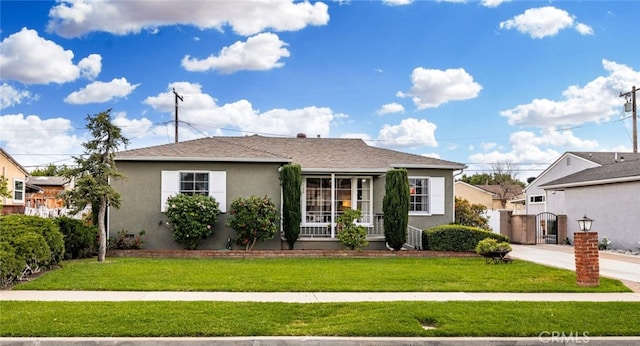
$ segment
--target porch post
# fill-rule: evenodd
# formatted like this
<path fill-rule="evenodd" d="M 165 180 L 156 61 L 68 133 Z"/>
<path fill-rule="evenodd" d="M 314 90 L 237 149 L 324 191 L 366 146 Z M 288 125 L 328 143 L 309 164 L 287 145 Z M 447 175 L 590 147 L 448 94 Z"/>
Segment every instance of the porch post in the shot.
<path fill-rule="evenodd" d="M 335 209 L 336 211 L 335 204 L 335 173 L 332 173 L 331 176 L 331 238 L 335 238 Z"/>

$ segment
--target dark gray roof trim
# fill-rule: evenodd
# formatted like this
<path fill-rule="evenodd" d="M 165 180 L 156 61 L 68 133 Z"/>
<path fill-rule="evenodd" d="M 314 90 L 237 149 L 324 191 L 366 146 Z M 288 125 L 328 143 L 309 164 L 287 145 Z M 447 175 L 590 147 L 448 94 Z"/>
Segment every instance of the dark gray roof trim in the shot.
<path fill-rule="evenodd" d="M 640 181 L 640 159 L 627 161 L 625 158 L 625 161 L 587 169 L 559 179 L 554 180 L 540 186 L 545 189 L 561 189 L 569 187 L 588 186 L 635 181 Z"/>

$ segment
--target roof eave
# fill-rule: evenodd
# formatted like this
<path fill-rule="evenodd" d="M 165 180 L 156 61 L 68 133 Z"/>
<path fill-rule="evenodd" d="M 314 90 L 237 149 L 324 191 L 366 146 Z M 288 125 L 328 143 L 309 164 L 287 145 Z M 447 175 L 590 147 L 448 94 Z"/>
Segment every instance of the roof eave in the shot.
<path fill-rule="evenodd" d="M 389 167 L 403 168 L 426 169 L 438 169 L 459 170 L 463 170 L 469 167 L 465 165 L 449 164 L 442 165 L 434 164 L 405 164 L 399 163 L 397 164 L 390 164 Z"/>
<path fill-rule="evenodd" d="M 625 177 L 606 179 L 594 180 L 589 181 L 573 182 L 561 184 L 544 185 L 539 186 L 545 190 L 562 190 L 566 188 L 579 187 L 588 186 L 603 185 L 608 184 L 629 182 L 640 181 L 640 176 L 631 176 Z"/>
<path fill-rule="evenodd" d="M 114 161 L 160 161 L 165 162 L 169 161 L 190 162 L 248 162 L 271 163 L 288 163 L 293 160 L 286 158 L 245 158 L 223 157 L 171 157 L 141 156 L 133 156 L 131 157 L 116 157 Z"/>

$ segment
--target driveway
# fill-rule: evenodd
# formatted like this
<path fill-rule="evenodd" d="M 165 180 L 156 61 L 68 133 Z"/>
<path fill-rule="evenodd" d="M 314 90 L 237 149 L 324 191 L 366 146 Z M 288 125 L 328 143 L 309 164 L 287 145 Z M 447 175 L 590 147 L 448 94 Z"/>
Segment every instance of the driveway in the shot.
<path fill-rule="evenodd" d="M 546 265 L 575 271 L 575 259 L 572 246 L 543 244 L 531 245 L 516 245 L 512 244 L 513 251 L 510 253 L 511 257 Z M 628 286 L 636 292 L 640 291 L 640 256 L 627 255 L 604 251 L 600 251 L 599 256 L 600 276 L 622 280 Z"/>

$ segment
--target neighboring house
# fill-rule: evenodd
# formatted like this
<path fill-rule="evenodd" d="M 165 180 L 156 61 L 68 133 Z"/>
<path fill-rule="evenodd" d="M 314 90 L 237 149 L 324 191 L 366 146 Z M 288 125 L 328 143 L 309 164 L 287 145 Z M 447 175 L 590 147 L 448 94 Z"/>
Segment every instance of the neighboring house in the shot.
<path fill-rule="evenodd" d="M 568 237 L 573 240 L 573 234 L 579 231 L 577 220 L 585 216 L 594 220 L 591 231 L 597 231 L 601 240 L 604 235 L 612 242 L 609 247 L 622 249 L 637 250 L 640 246 L 640 156 L 625 154 L 625 161 L 621 160 L 619 156 L 617 162 L 606 164 L 596 167 L 587 169 L 540 185 L 546 191 L 564 194 L 564 208 L 568 221 Z"/>
<path fill-rule="evenodd" d="M 522 187 L 516 184 L 510 185 L 505 188 L 499 185 L 472 185 L 462 181 L 455 181 L 455 193 L 456 197 L 462 198 L 467 200 L 471 203 L 484 205 L 489 210 L 514 210 L 517 205 L 513 204 L 512 200 L 520 198 L 523 196 Z M 505 206 L 502 205 L 502 196 L 504 196 L 506 200 Z"/>
<path fill-rule="evenodd" d="M 59 196 L 62 192 L 71 188 L 68 178 L 57 176 L 31 176 L 27 177 L 27 184 L 38 187 L 41 191 L 34 193 L 27 193 L 26 202 L 26 207 L 34 208 L 38 208 L 42 207 L 50 209 L 63 208 L 64 206 L 64 201 Z"/>
<path fill-rule="evenodd" d="M 203 193 L 214 197 L 220 204 L 221 213 L 213 235 L 200 247 L 206 249 L 223 249 L 228 238 L 233 239 L 235 233 L 225 226 L 229 206 L 237 197 L 267 196 L 280 206 L 282 201 L 279 174 L 280 167 L 291 163 L 301 165 L 303 178 L 301 204 L 302 213 L 301 234 L 295 248 L 342 248 L 335 235 L 335 220 L 345 208 L 362 209 L 362 217 L 358 222 L 368 228 L 369 248 L 384 248 L 382 204 L 385 188 L 385 174 L 391 168 L 406 168 L 409 172 L 411 197 L 409 224 L 420 229 L 454 222 L 453 173 L 466 168 L 463 164 L 369 146 L 359 139 L 307 138 L 302 134 L 295 138 L 281 138 L 257 136 L 235 137 L 214 137 L 119 152 L 116 156 L 117 169 L 128 177 L 124 180 L 112 181 L 113 186 L 122 196 L 122 207 L 109 210 L 109 229 L 112 234 L 124 229 L 130 232 L 146 231 L 145 247 L 153 249 L 175 249 L 180 247 L 174 242 L 165 214 L 167 197 L 180 193 Z M 281 237 L 256 245 L 256 248 L 282 249 L 288 247 Z"/>
<path fill-rule="evenodd" d="M 559 215 L 566 215 L 567 211 L 565 201 L 565 192 L 561 190 L 545 190 L 540 186 L 550 182 L 590 168 L 595 168 L 619 162 L 640 159 L 640 154 L 636 153 L 610 152 L 566 152 L 546 169 L 524 189 L 526 197 L 525 202 L 525 212 L 529 215 L 537 215 L 544 212 L 549 212 Z"/>
<path fill-rule="evenodd" d="M 6 178 L 11 197 L 0 197 L 0 202 L 2 205 L 2 214 L 24 213 L 25 200 L 27 189 L 26 181 L 29 174 L 26 169 L 15 160 L 2 148 L 0 148 L 0 175 Z"/>

